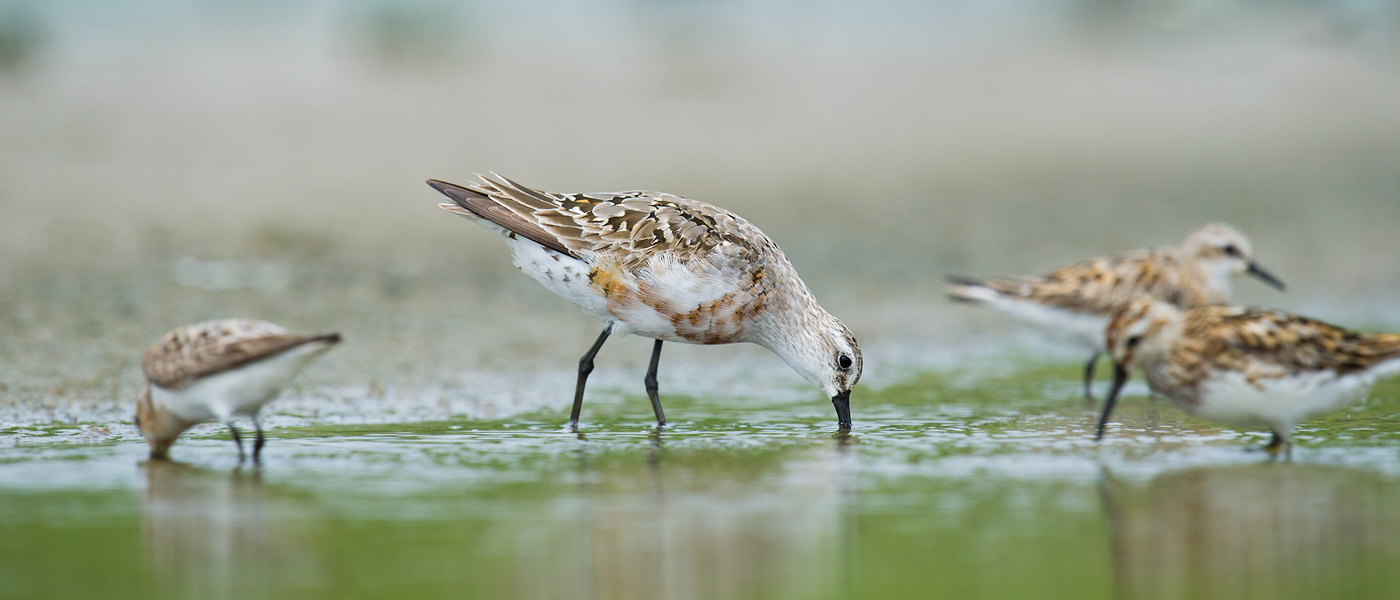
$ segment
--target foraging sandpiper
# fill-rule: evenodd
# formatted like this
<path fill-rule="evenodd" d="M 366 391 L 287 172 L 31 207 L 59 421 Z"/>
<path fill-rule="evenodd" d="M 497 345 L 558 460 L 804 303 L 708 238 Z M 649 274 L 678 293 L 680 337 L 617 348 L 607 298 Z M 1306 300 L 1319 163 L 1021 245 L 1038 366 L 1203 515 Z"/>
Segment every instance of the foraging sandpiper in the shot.
<path fill-rule="evenodd" d="M 1098 426 L 1097 435 L 1100 439 L 1117 398 L 1132 369 L 1143 371 L 1150 388 L 1188 413 L 1232 425 L 1268 427 L 1274 435 L 1267 448 L 1274 453 L 1284 450 L 1291 456 L 1293 426 L 1306 419 L 1338 408 L 1363 396 L 1379 380 L 1400 374 L 1400 334 L 1364 334 L 1285 312 L 1249 307 L 1212 305 L 1183 310 L 1165 302 L 1142 297 L 1116 312 L 1106 332 L 1106 348 L 1115 363 L 1114 381 Z"/>
<path fill-rule="evenodd" d="M 666 193 L 637 191 L 611 193 L 557 194 L 528 188 L 504 178 L 479 176 L 480 181 L 464 186 L 429 179 L 428 184 L 454 201 L 439 206 L 505 236 L 516 266 L 548 288 L 606 324 L 601 334 L 580 360 L 570 423 L 576 431 L 586 382 L 596 354 L 610 334 L 633 334 L 655 340 L 645 385 L 658 425 L 666 424 L 655 381 L 662 341 L 708 344 L 751 342 L 768 348 L 833 400 L 841 430 L 850 428 L 849 394 L 862 373 L 861 353 L 853 335 L 845 325 L 822 308 L 777 245 L 747 220 L 718 207 Z"/>
<path fill-rule="evenodd" d="M 1251 244 L 1243 234 L 1228 225 L 1213 222 L 1192 233 L 1180 246 L 1140 250 L 1110 257 L 1096 258 L 1067 266 L 1041 277 L 972 279 L 950 276 L 949 296 L 954 300 L 984 304 L 1016 319 L 1050 331 L 1093 351 L 1084 369 L 1084 391 L 1086 399 L 1092 400 L 1091 385 L 1098 357 L 1103 351 L 1104 328 L 1113 312 L 1139 296 L 1149 296 L 1185 308 L 1227 302 L 1232 293 L 1232 276 L 1247 272 L 1282 291 L 1285 284 L 1254 262 Z"/>
<path fill-rule="evenodd" d="M 238 447 L 240 463 L 244 458 L 241 436 L 231 421 L 234 416 L 249 416 L 257 431 L 252 457 L 257 463 L 265 440 L 258 414 L 304 367 L 340 341 L 339 333 L 305 335 L 293 334 L 274 324 L 250 319 L 229 319 L 194 324 L 171 331 L 144 353 L 142 363 L 147 385 L 137 402 L 136 425 L 148 442 L 151 459 L 166 459 L 170 447 L 182 432 L 201 422 L 215 420 L 227 424 Z"/>

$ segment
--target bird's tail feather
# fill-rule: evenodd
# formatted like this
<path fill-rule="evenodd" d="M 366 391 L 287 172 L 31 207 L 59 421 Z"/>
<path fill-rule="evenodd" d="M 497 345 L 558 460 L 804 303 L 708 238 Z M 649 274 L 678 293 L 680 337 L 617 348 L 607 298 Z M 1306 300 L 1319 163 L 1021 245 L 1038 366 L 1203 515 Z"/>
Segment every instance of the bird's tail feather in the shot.
<path fill-rule="evenodd" d="M 453 203 L 439 203 L 441 208 L 476 221 L 486 221 L 512 234 L 517 234 L 548 248 L 569 256 L 574 255 L 556 236 L 541 225 L 530 210 L 535 204 L 543 205 L 546 201 L 541 193 L 511 182 L 506 184 L 483 177 L 479 183 L 463 186 L 438 180 L 427 180 L 429 185 L 451 199 Z"/>
<path fill-rule="evenodd" d="M 948 295 L 951 301 L 982 304 L 994 301 L 1001 296 L 999 292 L 989 287 L 981 280 L 959 276 L 951 275 L 947 277 L 948 285 Z"/>
<path fill-rule="evenodd" d="M 1364 344 L 1371 355 L 1376 357 L 1378 375 L 1382 378 L 1388 378 L 1393 376 L 1400 375 L 1400 334 L 1380 334 L 1365 340 Z"/>

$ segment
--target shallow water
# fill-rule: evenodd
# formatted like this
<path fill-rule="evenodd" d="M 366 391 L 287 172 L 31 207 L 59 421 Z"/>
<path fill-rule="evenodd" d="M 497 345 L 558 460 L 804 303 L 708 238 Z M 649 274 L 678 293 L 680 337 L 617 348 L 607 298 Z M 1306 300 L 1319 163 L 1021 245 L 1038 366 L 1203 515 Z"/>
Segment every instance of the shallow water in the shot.
<path fill-rule="evenodd" d="M 406 596 L 658 598 L 899 597 L 1380 597 L 1400 589 L 1400 451 L 1392 415 L 1400 404 L 1400 384 L 1384 385 L 1355 407 L 1302 427 L 1293 464 L 1272 463 L 1248 447 L 1266 441 L 1264 433 L 1224 430 L 1184 417 L 1166 402 L 1130 396 L 1104 444 L 1088 439 L 1094 417 L 1076 397 L 1075 369 L 1054 367 L 1010 373 L 927 372 L 879 389 L 861 388 L 852 435 L 836 435 L 829 406 L 813 393 L 775 399 L 666 397 L 673 424 L 657 433 L 644 397 L 601 392 L 586 406 L 581 435 L 563 429 L 564 411 L 549 407 L 506 420 L 454 420 L 353 426 L 314 423 L 274 429 L 261 466 L 239 465 L 227 433 L 210 426 L 179 442 L 169 463 L 144 461 L 144 445 L 119 423 L 83 438 L 83 426 L 31 426 L 2 433 L 14 445 L 0 457 L 0 573 L 5 597 L 345 597 Z"/>

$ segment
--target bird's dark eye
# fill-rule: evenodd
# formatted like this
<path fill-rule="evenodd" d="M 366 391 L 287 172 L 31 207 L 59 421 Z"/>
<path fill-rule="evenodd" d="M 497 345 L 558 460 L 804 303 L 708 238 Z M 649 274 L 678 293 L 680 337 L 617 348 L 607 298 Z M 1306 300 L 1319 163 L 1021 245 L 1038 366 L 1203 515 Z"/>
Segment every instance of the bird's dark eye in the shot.
<path fill-rule="evenodd" d="M 1224 253 L 1228 256 L 1240 256 L 1240 251 L 1236 246 L 1232 244 L 1227 244 L 1222 249 Z"/>
<path fill-rule="evenodd" d="M 1137 347 L 1141 341 L 1141 336 L 1132 336 L 1127 341 L 1127 348 L 1132 349 Z"/>
<path fill-rule="evenodd" d="M 840 369 L 843 370 L 849 369 L 853 363 L 852 359 L 848 355 L 842 354 L 838 356 L 837 363 Z"/>

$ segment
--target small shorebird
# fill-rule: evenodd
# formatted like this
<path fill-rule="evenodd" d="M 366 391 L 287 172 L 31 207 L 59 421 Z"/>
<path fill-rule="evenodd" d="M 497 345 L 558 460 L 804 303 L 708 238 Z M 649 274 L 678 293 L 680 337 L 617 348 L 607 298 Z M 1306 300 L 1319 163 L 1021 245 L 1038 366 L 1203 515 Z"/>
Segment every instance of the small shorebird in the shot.
<path fill-rule="evenodd" d="M 1043 277 L 973 279 L 951 276 L 949 294 L 952 300 L 985 304 L 1013 318 L 1055 333 L 1093 352 L 1084 368 L 1084 397 L 1092 401 L 1092 383 L 1096 362 L 1103 350 L 1104 329 L 1113 312 L 1138 296 L 1150 296 L 1184 308 L 1227 302 L 1233 291 L 1232 276 L 1241 273 L 1250 274 L 1282 291 L 1285 284 L 1254 262 L 1251 244 L 1243 234 L 1228 225 L 1213 222 L 1195 231 L 1179 246 L 1139 250 L 1111 257 L 1095 258 L 1058 269 Z"/>
<path fill-rule="evenodd" d="M 1291 455 L 1291 435 L 1294 425 L 1308 418 L 1340 407 L 1363 396 L 1376 381 L 1400 374 L 1400 334 L 1364 334 L 1285 312 L 1237 306 L 1214 305 L 1182 310 L 1170 304 L 1144 297 L 1133 301 L 1115 314 L 1106 332 L 1106 347 L 1116 365 L 1114 381 L 1098 426 L 1096 439 L 1100 439 L 1117 398 L 1132 369 L 1143 371 L 1151 389 L 1191 414 L 1234 425 L 1269 427 L 1274 434 L 1267 449 L 1273 454 L 1285 449 Z"/>
<path fill-rule="evenodd" d="M 849 395 L 862 373 L 862 359 L 856 340 L 844 324 L 822 308 L 777 245 L 744 218 L 712 205 L 665 193 L 645 191 L 575 194 L 556 194 L 528 188 L 504 178 L 481 177 L 467 187 L 430 179 L 428 184 L 454 201 L 438 206 L 505 236 L 515 265 L 550 290 L 606 324 L 601 334 L 580 360 L 570 424 L 576 431 L 586 383 L 596 353 L 611 334 L 633 334 L 656 340 L 644 384 L 659 426 L 666 424 L 655 380 L 663 341 L 709 344 L 752 342 L 768 348 L 833 400 L 841 429 L 850 429 Z"/>
<path fill-rule="evenodd" d="M 148 384 L 137 402 L 136 423 L 151 449 L 151 459 L 167 458 L 169 448 L 183 431 L 201 422 L 216 420 L 227 424 L 238 447 L 240 463 L 245 457 L 240 434 L 232 422 L 232 417 L 242 415 L 252 418 L 257 433 L 253 448 L 253 460 L 258 461 L 265 440 L 257 413 L 308 364 L 340 341 L 339 333 L 305 335 L 293 334 L 274 324 L 249 319 L 228 319 L 189 325 L 170 332 L 145 352 L 141 363 Z"/>

